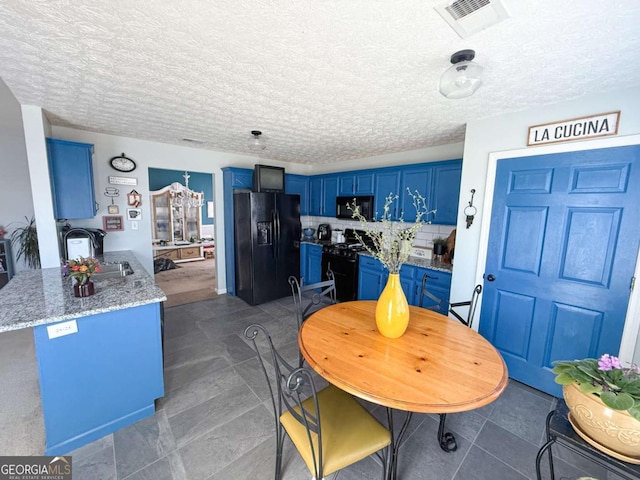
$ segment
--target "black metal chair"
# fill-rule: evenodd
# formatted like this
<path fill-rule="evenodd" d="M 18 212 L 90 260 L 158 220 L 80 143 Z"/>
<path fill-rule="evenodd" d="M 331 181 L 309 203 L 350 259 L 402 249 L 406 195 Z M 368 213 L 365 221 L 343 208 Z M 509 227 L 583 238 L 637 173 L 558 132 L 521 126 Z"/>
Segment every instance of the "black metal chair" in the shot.
<path fill-rule="evenodd" d="M 475 285 L 472 295 L 471 300 L 462 302 L 449 303 L 449 313 L 453 315 L 456 319 L 471 329 L 478 300 L 482 290 L 482 285 Z M 439 423 L 438 436 L 440 446 L 444 451 L 449 452 L 455 451 L 457 448 L 457 444 L 453 435 L 449 432 L 445 432 L 445 428 L 446 414 L 440 414 L 440 419 Z M 465 306 L 469 307 L 466 318 L 465 318 L 453 309 Z"/>
<path fill-rule="evenodd" d="M 299 330 L 304 321 L 314 312 L 329 305 L 337 303 L 335 281 L 333 273 L 330 269 L 327 272 L 328 280 L 306 285 L 300 285 L 296 277 L 292 276 L 288 278 L 291 286 L 298 326 Z M 301 353 L 299 353 L 299 367 L 302 367 L 304 360 Z"/>
<path fill-rule="evenodd" d="M 276 451 L 275 480 L 281 479 L 283 445 L 286 433 L 294 444 L 314 478 L 319 480 L 375 453 L 383 461 L 383 479 L 388 477 L 391 459 L 391 433 L 349 394 L 331 385 L 319 391 L 315 389 L 312 373 L 309 369 L 293 367 L 278 353 L 266 328 L 258 323 L 247 327 L 244 332 L 245 337 L 252 342 L 269 387 L 276 426 Z M 271 378 L 265 366 L 265 361 L 255 340 L 261 331 L 266 338 L 270 348 L 273 371 Z"/>
<path fill-rule="evenodd" d="M 427 289 L 427 282 L 429 278 L 435 279 L 439 278 L 428 274 L 426 272 L 423 276 L 421 287 L 419 305 L 420 307 L 436 311 L 440 313 L 446 313 L 444 309 L 443 300 L 435 295 Z M 425 298 L 427 298 L 435 302 L 434 304 L 426 307 L 424 306 Z"/>

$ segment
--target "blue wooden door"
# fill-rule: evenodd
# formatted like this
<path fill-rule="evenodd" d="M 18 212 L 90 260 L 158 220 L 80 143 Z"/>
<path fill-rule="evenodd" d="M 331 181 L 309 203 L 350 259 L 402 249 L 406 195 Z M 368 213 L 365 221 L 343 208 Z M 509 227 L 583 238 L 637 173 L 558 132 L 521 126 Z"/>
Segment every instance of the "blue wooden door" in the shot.
<path fill-rule="evenodd" d="M 511 377 L 558 397 L 562 393 L 550 370 L 554 360 L 597 357 L 604 353 L 618 354 L 640 238 L 640 145 L 502 160 L 498 162 L 485 275 L 480 331 L 503 354 Z"/>

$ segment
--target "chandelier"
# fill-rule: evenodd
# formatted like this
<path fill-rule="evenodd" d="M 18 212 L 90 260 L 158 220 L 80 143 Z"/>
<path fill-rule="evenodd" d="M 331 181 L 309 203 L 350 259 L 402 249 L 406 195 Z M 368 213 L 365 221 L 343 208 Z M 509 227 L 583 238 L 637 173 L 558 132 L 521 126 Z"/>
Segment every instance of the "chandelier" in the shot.
<path fill-rule="evenodd" d="M 183 186 L 176 182 L 170 192 L 170 199 L 172 207 L 198 208 L 202 207 L 204 203 L 204 192 L 195 192 L 189 188 L 189 180 L 190 176 L 186 170 L 183 176 L 185 180 L 185 186 L 182 188 L 177 188 Z"/>

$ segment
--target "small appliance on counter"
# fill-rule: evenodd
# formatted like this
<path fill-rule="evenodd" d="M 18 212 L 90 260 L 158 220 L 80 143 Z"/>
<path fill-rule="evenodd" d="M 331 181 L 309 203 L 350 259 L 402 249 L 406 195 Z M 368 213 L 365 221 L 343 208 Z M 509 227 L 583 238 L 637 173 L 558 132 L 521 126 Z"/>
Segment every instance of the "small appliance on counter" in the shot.
<path fill-rule="evenodd" d="M 317 238 L 318 236 L 318 241 L 331 241 L 331 228 L 329 224 L 320 224 L 318 227 Z"/>
<path fill-rule="evenodd" d="M 66 259 L 75 259 L 79 257 L 92 257 L 103 254 L 103 247 L 104 237 L 107 233 L 100 229 L 63 227 L 60 232 L 62 243 L 62 250 Z"/>
<path fill-rule="evenodd" d="M 342 229 L 334 229 L 331 234 L 331 239 L 332 243 L 344 243 L 345 241 L 345 237 L 344 233 Z"/>

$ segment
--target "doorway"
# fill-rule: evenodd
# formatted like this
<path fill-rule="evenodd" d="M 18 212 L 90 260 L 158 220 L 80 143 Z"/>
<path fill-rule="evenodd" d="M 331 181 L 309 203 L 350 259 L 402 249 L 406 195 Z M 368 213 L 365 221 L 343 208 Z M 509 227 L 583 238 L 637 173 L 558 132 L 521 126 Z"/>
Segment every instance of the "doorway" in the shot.
<path fill-rule="evenodd" d="M 149 186 L 150 194 L 152 243 L 154 262 L 155 283 L 167 294 L 166 307 L 176 306 L 217 297 L 215 234 L 213 175 L 209 173 L 149 168 Z"/>
<path fill-rule="evenodd" d="M 500 350 L 509 368 L 510 376 L 556 396 L 560 395 L 560 388 L 554 381 L 551 362 L 555 360 L 596 357 L 604 353 L 617 354 L 623 330 L 640 238 L 640 213 L 636 206 L 638 196 L 633 186 L 640 183 L 640 145 L 625 146 L 500 160 L 497 165 L 486 266 L 480 332 Z"/>

